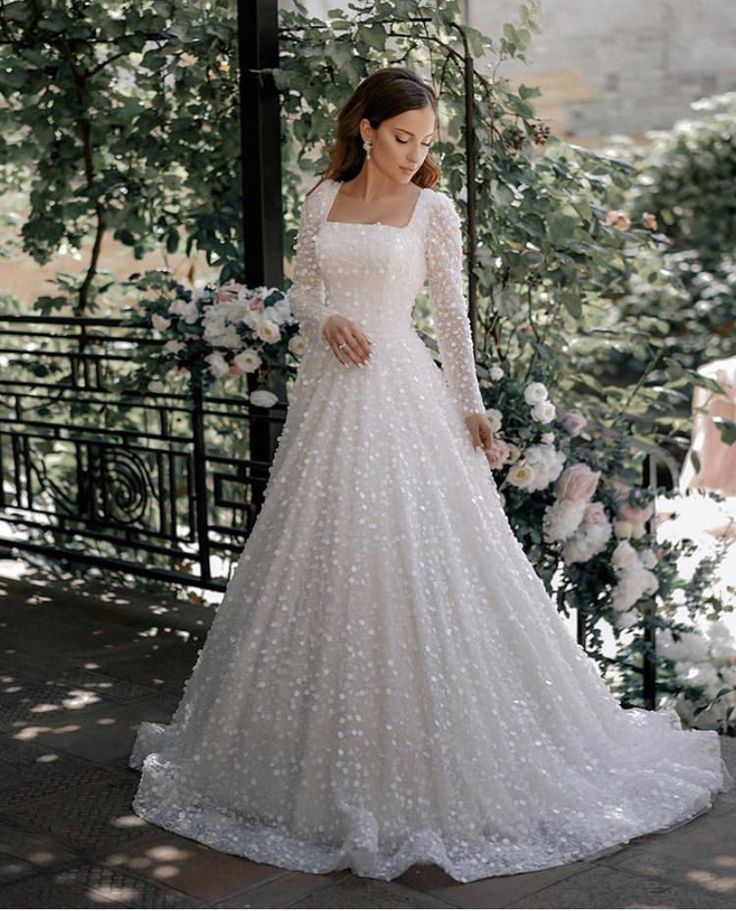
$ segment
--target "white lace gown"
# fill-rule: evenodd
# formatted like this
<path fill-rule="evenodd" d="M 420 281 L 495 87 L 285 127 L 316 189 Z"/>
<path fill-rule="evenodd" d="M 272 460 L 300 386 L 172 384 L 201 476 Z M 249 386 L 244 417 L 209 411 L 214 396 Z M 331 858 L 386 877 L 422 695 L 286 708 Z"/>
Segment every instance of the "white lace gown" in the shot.
<path fill-rule="evenodd" d="M 319 873 L 347 868 L 362 876 L 390 880 L 415 863 L 436 863 L 458 881 L 544 868 L 606 854 L 636 836 L 681 824 L 712 806 L 712 793 L 733 786 L 714 731 L 683 730 L 675 711 L 622 710 L 592 661 L 575 641 L 508 524 L 485 455 L 474 448 L 462 416 L 485 410 L 476 381 L 463 287 L 460 215 L 448 194 L 423 188 L 407 227 L 327 221 L 340 182 L 325 180 L 305 200 L 300 225 L 290 302 L 309 344 L 301 362 L 262 507 L 170 724 L 143 722 L 129 764 L 143 771 L 132 808 L 150 822 L 225 852 L 293 870 Z M 326 317 L 336 311 L 359 322 L 373 340 L 373 361 L 364 367 L 340 365 L 319 332 Z M 439 368 L 411 324 L 413 303 L 426 278 L 443 367 Z"/>

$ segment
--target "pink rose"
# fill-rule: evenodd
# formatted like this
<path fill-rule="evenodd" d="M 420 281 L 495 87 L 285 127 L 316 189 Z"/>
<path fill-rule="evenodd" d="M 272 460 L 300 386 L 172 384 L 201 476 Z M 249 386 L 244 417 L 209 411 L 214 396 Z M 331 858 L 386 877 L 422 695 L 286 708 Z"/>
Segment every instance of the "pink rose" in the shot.
<path fill-rule="evenodd" d="M 587 422 L 586 418 L 576 412 L 566 412 L 562 418 L 562 423 L 570 435 L 574 437 L 580 433 Z"/>
<path fill-rule="evenodd" d="M 259 296 L 254 296 L 248 303 L 249 309 L 258 311 L 262 311 L 264 307 L 263 298 Z"/>
<path fill-rule="evenodd" d="M 628 230 L 631 225 L 631 220 L 622 212 L 618 210 L 610 210 L 602 222 L 605 225 L 609 225 L 620 231 Z"/>
<path fill-rule="evenodd" d="M 237 293 L 234 289 L 224 288 L 219 288 L 216 293 L 216 302 L 219 303 L 227 302 L 237 298 Z"/>
<path fill-rule="evenodd" d="M 505 441 L 498 439 L 494 437 L 491 446 L 491 451 L 485 454 L 489 464 L 492 469 L 496 469 L 500 467 L 504 464 L 510 453 L 509 447 Z"/>
<path fill-rule="evenodd" d="M 657 230 L 658 224 L 655 214 L 647 211 L 642 214 L 642 220 L 644 227 L 650 230 Z"/>
<path fill-rule="evenodd" d="M 622 519 L 631 523 L 637 524 L 646 522 L 652 516 L 654 508 L 653 502 L 642 508 L 637 507 L 627 502 L 623 502 L 618 508 L 619 514 Z"/>
<path fill-rule="evenodd" d="M 592 470 L 589 466 L 583 463 L 576 463 L 563 471 L 556 483 L 555 489 L 560 499 L 579 500 L 588 500 L 595 491 L 601 472 Z"/>
<path fill-rule="evenodd" d="M 599 500 L 588 504 L 585 509 L 582 520 L 590 524 L 598 524 L 607 521 L 607 518 L 603 504 Z"/>

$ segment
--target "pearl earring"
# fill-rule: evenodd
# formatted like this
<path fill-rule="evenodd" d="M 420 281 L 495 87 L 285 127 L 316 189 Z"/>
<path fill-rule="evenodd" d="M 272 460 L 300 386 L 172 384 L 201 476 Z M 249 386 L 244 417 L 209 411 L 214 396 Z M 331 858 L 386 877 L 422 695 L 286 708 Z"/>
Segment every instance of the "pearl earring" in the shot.
<path fill-rule="evenodd" d="M 372 143 L 368 140 L 363 140 L 363 148 L 366 152 L 366 157 L 369 158 L 372 150 Z"/>

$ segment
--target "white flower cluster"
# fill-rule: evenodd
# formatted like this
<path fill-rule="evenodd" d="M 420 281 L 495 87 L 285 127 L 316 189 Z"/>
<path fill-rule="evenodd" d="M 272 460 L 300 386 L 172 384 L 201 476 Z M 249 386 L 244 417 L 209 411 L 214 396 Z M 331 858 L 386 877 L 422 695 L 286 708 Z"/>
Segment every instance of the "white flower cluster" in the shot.
<path fill-rule="evenodd" d="M 554 420 L 556 416 L 556 407 L 548 398 L 548 391 L 545 385 L 540 382 L 533 382 L 527 385 L 524 394 L 525 401 L 531 406 L 531 417 L 536 421 L 543 424 L 547 424 Z"/>
<path fill-rule="evenodd" d="M 729 628 L 721 619 L 708 623 L 703 631 L 696 630 L 677 633 L 677 640 L 670 629 L 658 630 L 656 636 L 657 652 L 674 663 L 674 671 L 679 682 L 685 686 L 702 688 L 705 699 L 711 701 L 723 688 L 731 688 L 708 710 L 694 717 L 696 704 L 684 697 L 681 693 L 671 699 L 678 713 L 689 722 L 696 721 L 699 725 L 716 727 L 719 722 L 736 727 L 736 644 Z"/>
<path fill-rule="evenodd" d="M 567 563 L 586 562 L 605 549 L 612 532 L 611 522 L 605 517 L 589 520 L 584 516 L 583 520 L 572 535 L 566 540 L 562 550 L 563 560 Z"/>
<path fill-rule="evenodd" d="M 543 533 L 546 541 L 563 541 L 572 536 L 581 524 L 587 504 L 585 500 L 579 499 L 566 499 L 562 498 L 554 501 L 545 511 L 543 518 Z"/>
<path fill-rule="evenodd" d="M 525 451 L 524 455 L 509 471 L 507 479 L 510 484 L 530 492 L 543 489 L 558 477 L 562 471 L 566 455 L 547 442 L 529 446 Z"/>
<path fill-rule="evenodd" d="M 659 581 L 657 576 L 652 570 L 658 561 L 656 554 L 650 548 L 639 552 L 626 540 L 621 540 L 613 551 L 612 558 L 612 565 L 617 575 L 618 580 L 612 594 L 612 603 L 616 613 L 615 626 L 620 629 L 630 626 L 639 619 L 638 614 L 630 609 L 646 594 L 653 594 L 659 589 Z"/>

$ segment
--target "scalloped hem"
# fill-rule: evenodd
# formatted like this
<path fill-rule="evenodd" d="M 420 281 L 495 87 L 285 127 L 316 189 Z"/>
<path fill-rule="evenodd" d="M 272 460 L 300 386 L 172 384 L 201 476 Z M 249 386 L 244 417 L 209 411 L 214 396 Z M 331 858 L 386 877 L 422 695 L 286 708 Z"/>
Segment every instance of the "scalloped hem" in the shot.
<path fill-rule="evenodd" d="M 713 808 L 712 795 L 734 788 L 735 781 L 721 758 L 721 784 L 702 791 L 700 799 L 672 821 L 647 824 L 640 821 L 627 827 L 622 826 L 606 840 L 596 840 L 592 832 L 575 833 L 557 820 L 550 820 L 542 840 L 513 843 L 511 839 L 484 840 L 473 845 L 467 834 L 451 839 L 432 829 L 420 829 L 407 835 L 398 849 L 381 851 L 378 842 L 378 822 L 370 810 L 339 801 L 345 833 L 342 843 L 320 843 L 297 835 L 284 826 L 266 823 L 262 819 L 212 805 L 202 794 L 179 793 L 173 764 L 156 753 L 144 754 L 143 742 L 162 733 L 164 726 L 146 722 L 128 765 L 142 770 L 141 782 L 132 804 L 135 813 L 154 825 L 220 851 L 289 870 L 321 874 L 347 869 L 359 876 L 389 881 L 399 876 L 414 864 L 435 864 L 460 883 L 496 876 L 535 871 L 579 861 L 591 861 L 617 852 L 634 838 L 649 834 L 661 834 L 677 829 Z"/>

